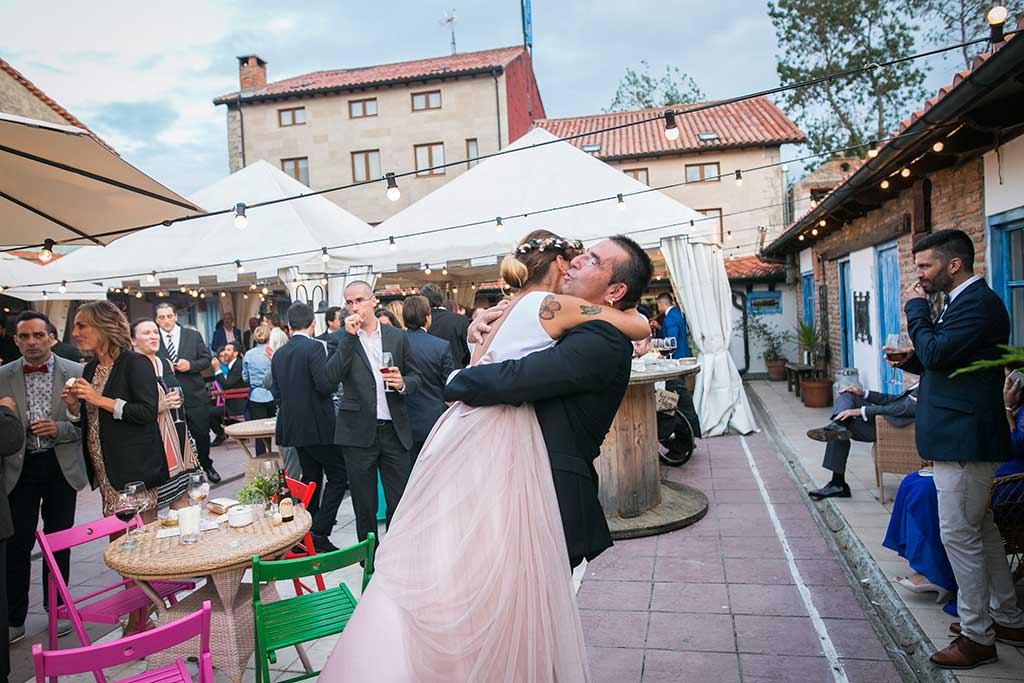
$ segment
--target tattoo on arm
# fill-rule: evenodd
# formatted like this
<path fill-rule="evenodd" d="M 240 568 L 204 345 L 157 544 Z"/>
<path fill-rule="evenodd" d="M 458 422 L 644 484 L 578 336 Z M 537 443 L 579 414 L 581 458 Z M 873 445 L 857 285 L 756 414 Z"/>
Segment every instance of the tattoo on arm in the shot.
<path fill-rule="evenodd" d="M 596 316 L 600 314 L 602 310 L 602 306 L 592 305 L 581 305 L 580 310 L 582 315 L 587 316 Z"/>
<path fill-rule="evenodd" d="M 561 311 L 561 305 L 556 299 L 555 295 L 547 295 L 543 301 L 540 308 L 539 316 L 541 320 L 549 321 L 554 319 L 558 311 Z"/>

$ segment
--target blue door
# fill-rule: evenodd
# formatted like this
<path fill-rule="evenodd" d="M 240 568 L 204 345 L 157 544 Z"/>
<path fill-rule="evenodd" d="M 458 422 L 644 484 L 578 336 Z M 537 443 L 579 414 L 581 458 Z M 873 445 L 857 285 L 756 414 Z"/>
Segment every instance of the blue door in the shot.
<path fill-rule="evenodd" d="M 989 217 L 992 251 L 992 287 L 1002 298 L 1010 313 L 1011 327 L 1010 343 L 1017 346 L 1024 345 L 1024 206 L 1007 212 Z"/>
<path fill-rule="evenodd" d="M 879 355 L 881 386 L 880 391 L 892 394 L 903 392 L 903 371 L 890 368 L 881 350 L 885 343 L 887 336 L 891 334 L 901 334 L 901 296 L 898 249 L 896 243 L 889 243 L 878 247 L 876 252 L 878 281 L 879 327 L 879 339 L 876 345 Z"/>
<path fill-rule="evenodd" d="M 804 324 L 813 324 L 815 320 L 814 299 L 814 289 L 815 285 L 813 272 L 803 273 L 801 278 L 802 286 L 803 320 Z"/>
<path fill-rule="evenodd" d="M 838 267 L 840 326 L 842 366 L 847 368 L 852 367 L 854 362 L 853 351 L 853 324 L 852 293 L 850 287 L 850 259 L 844 259 L 839 262 Z"/>

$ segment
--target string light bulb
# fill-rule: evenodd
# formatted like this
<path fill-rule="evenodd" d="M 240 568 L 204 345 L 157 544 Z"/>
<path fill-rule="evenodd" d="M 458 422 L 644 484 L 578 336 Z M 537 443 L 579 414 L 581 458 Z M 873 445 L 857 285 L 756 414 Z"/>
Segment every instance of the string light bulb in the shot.
<path fill-rule="evenodd" d="M 243 274 L 244 272 L 244 268 L 241 263 L 240 260 L 236 259 L 235 264 L 236 266 L 236 270 L 238 274 Z"/>
<path fill-rule="evenodd" d="M 393 252 L 397 250 L 398 247 L 394 237 L 392 236 L 388 237 L 389 242 L 388 244 L 389 250 Z"/>
<path fill-rule="evenodd" d="M 471 290 L 475 291 L 477 288 L 478 287 L 474 284 L 471 285 Z"/>
<path fill-rule="evenodd" d="M 392 201 L 398 201 L 401 196 L 401 192 L 398 186 L 396 177 L 394 172 L 390 172 L 385 174 L 387 188 L 386 193 L 387 198 Z"/>
<path fill-rule="evenodd" d="M 330 255 L 328 254 L 327 247 L 322 247 L 321 261 L 324 263 L 328 263 L 330 260 Z"/>
<path fill-rule="evenodd" d="M 136 296 L 137 299 L 142 299 L 143 297 L 143 292 L 139 291 L 137 291 L 135 296 Z"/>
<path fill-rule="evenodd" d="M 733 237 L 731 229 L 730 231 L 729 229 L 726 233 L 725 239 L 728 241 L 732 241 Z"/>
<path fill-rule="evenodd" d="M 870 149 L 867 153 L 868 158 L 876 158 L 879 154 L 879 150 L 876 148 L 872 148 L 874 149 Z"/>
<path fill-rule="evenodd" d="M 59 291 L 62 295 L 63 294 L 67 292 L 67 284 L 66 280 L 62 280 L 60 285 L 59 287 Z"/>
<path fill-rule="evenodd" d="M 432 270 L 429 264 L 426 264 L 426 266 L 424 270 L 424 274 L 428 276 L 432 274 Z"/>
<path fill-rule="evenodd" d="M 181 286 L 179 289 L 180 293 L 184 293 L 187 291 L 185 286 Z"/>
<path fill-rule="evenodd" d="M 43 300 L 48 300 L 48 295 L 46 291 L 44 289 L 42 292 L 42 296 Z"/>
<path fill-rule="evenodd" d="M 990 28 L 990 40 L 992 44 L 997 44 L 1005 41 L 1004 30 L 1004 26 L 1008 16 L 1008 11 L 1006 7 L 1001 5 L 996 5 L 989 10 L 986 17 Z"/>
<path fill-rule="evenodd" d="M 269 294 L 269 289 L 266 287 L 264 287 L 260 290 L 262 295 L 266 295 Z"/>
<path fill-rule="evenodd" d="M 819 220 L 818 225 L 821 227 L 826 227 L 827 223 L 827 221 L 823 218 L 824 219 Z"/>
<path fill-rule="evenodd" d="M 617 209 L 620 211 L 626 211 L 626 204 L 624 200 L 623 194 L 619 193 L 617 196 Z"/>
<path fill-rule="evenodd" d="M 819 233 L 819 231 L 817 227 L 813 228 L 812 227 L 811 234 L 813 236 L 817 236 Z"/>
<path fill-rule="evenodd" d="M 239 230 L 243 230 L 247 227 L 248 223 L 246 215 L 246 205 L 243 203 L 237 203 L 234 208 L 234 227 Z"/>
<path fill-rule="evenodd" d="M 937 141 L 932 145 L 932 150 L 937 153 L 942 152 L 944 148 L 944 143 L 941 141 Z"/>
<path fill-rule="evenodd" d="M 320 283 L 325 286 L 328 284 L 328 279 L 325 274 L 325 276 L 321 278 Z"/>
<path fill-rule="evenodd" d="M 148 283 L 154 283 L 156 280 L 156 271 L 153 271 L 145 277 Z"/>
<path fill-rule="evenodd" d="M 496 232 L 503 232 L 504 228 L 501 217 L 500 216 L 495 219 L 496 222 L 495 227 Z"/>
<path fill-rule="evenodd" d="M 741 187 L 743 181 L 742 176 L 742 172 L 739 168 L 735 172 L 736 186 Z"/>
<path fill-rule="evenodd" d="M 804 234 L 800 234 L 798 237 L 799 242 L 800 241 L 804 241 L 805 239 L 805 238 Z"/>
<path fill-rule="evenodd" d="M 678 139 L 680 135 L 679 129 L 675 119 L 675 112 L 671 109 L 667 109 L 664 114 L 665 124 L 665 137 L 670 141 L 674 141 Z"/>
<path fill-rule="evenodd" d="M 56 243 L 51 239 L 45 239 L 44 244 L 38 255 L 39 262 L 48 263 L 54 258 L 53 249 Z"/>
<path fill-rule="evenodd" d="M 890 186 L 890 181 L 887 179 L 883 179 L 880 184 L 880 188 L 884 190 L 887 190 Z"/>
<path fill-rule="evenodd" d="M 445 265 L 442 269 L 442 273 L 441 271 L 442 276 L 446 276 L 448 275 L 448 271 Z"/>
<path fill-rule="evenodd" d="M 911 172 L 909 168 L 903 168 L 900 172 L 901 177 L 906 178 L 908 178 L 911 174 Z"/>
<path fill-rule="evenodd" d="M 222 292 L 224 291 L 220 292 L 220 297 L 222 298 L 226 297 L 226 292 Z"/>

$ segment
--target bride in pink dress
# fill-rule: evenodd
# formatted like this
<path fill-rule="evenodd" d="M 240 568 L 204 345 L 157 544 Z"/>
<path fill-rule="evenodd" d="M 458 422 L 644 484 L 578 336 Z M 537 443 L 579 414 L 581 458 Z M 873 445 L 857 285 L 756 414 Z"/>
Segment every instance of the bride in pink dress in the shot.
<path fill-rule="evenodd" d="M 374 575 L 318 680 L 385 683 L 477 681 L 482 682 L 573 682 L 589 680 L 584 642 L 547 450 L 532 405 L 475 407 L 456 403 L 439 420 L 424 445 L 393 520 L 377 552 Z M 581 299 L 555 294 L 571 260 L 582 248 L 580 243 L 566 241 L 546 231 L 534 231 L 502 262 L 502 278 L 521 289 L 510 307 L 494 325 L 484 345 L 475 349 L 472 364 L 502 362 L 548 348 L 572 326 L 603 318 L 636 340 L 650 335 L 646 319 L 634 312 L 594 306 Z"/>

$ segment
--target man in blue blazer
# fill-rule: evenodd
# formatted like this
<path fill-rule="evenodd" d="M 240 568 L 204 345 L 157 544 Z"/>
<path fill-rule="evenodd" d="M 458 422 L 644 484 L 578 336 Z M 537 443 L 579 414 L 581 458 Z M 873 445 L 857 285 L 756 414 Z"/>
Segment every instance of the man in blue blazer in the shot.
<path fill-rule="evenodd" d="M 691 351 L 688 342 L 687 329 L 685 317 L 676 305 L 671 294 L 662 292 L 657 298 L 658 311 L 665 316 L 658 335 L 661 338 L 677 338 L 677 347 L 672 357 L 677 358 L 691 357 Z"/>
<path fill-rule="evenodd" d="M 288 308 L 287 316 L 292 335 L 288 343 L 277 350 L 272 357 L 273 393 L 279 404 L 276 425 L 276 440 L 279 445 L 295 447 L 298 452 L 304 483 L 317 482 L 317 487 L 309 511 L 313 516 L 311 535 L 317 552 L 326 552 L 338 549 L 329 540 L 348 481 L 344 458 L 334 445 L 335 413 L 331 397 L 337 385 L 327 379 L 327 349 L 324 343 L 311 337 L 315 327 L 313 309 L 304 303 L 295 302 Z M 326 484 L 321 480 L 326 474 Z"/>
<path fill-rule="evenodd" d="M 406 328 L 406 337 L 417 364 L 421 379 L 419 390 L 406 399 L 413 444 L 410 453 L 413 466 L 427 437 L 440 417 L 448 409 L 443 394 L 447 379 L 454 369 L 449 343 L 428 333 L 432 323 L 432 314 L 429 301 L 424 296 L 413 296 L 405 299 L 403 307 L 403 317 Z"/>
<path fill-rule="evenodd" d="M 990 491 L 996 469 L 1011 456 L 1009 433 L 1002 396 L 1004 373 L 1000 366 L 953 377 L 954 372 L 980 360 L 994 360 L 1001 356 L 1000 346 L 1008 343 L 1010 324 L 1004 303 L 973 270 L 975 245 L 967 234 L 958 230 L 940 230 L 919 240 L 913 249 L 917 282 L 909 288 L 905 311 L 913 349 L 900 368 L 921 376 L 918 400 L 916 443 L 922 459 L 934 461 L 934 480 L 937 492 L 940 534 L 958 585 L 958 611 L 962 621 L 949 627 L 958 636 L 948 647 L 932 655 L 931 661 L 942 668 L 965 669 L 997 661 L 995 639 L 1017 646 L 1024 645 L 1024 614 L 1019 608 L 1001 537 L 993 522 L 990 506 Z M 942 291 L 946 304 L 934 322 L 926 295 Z"/>

